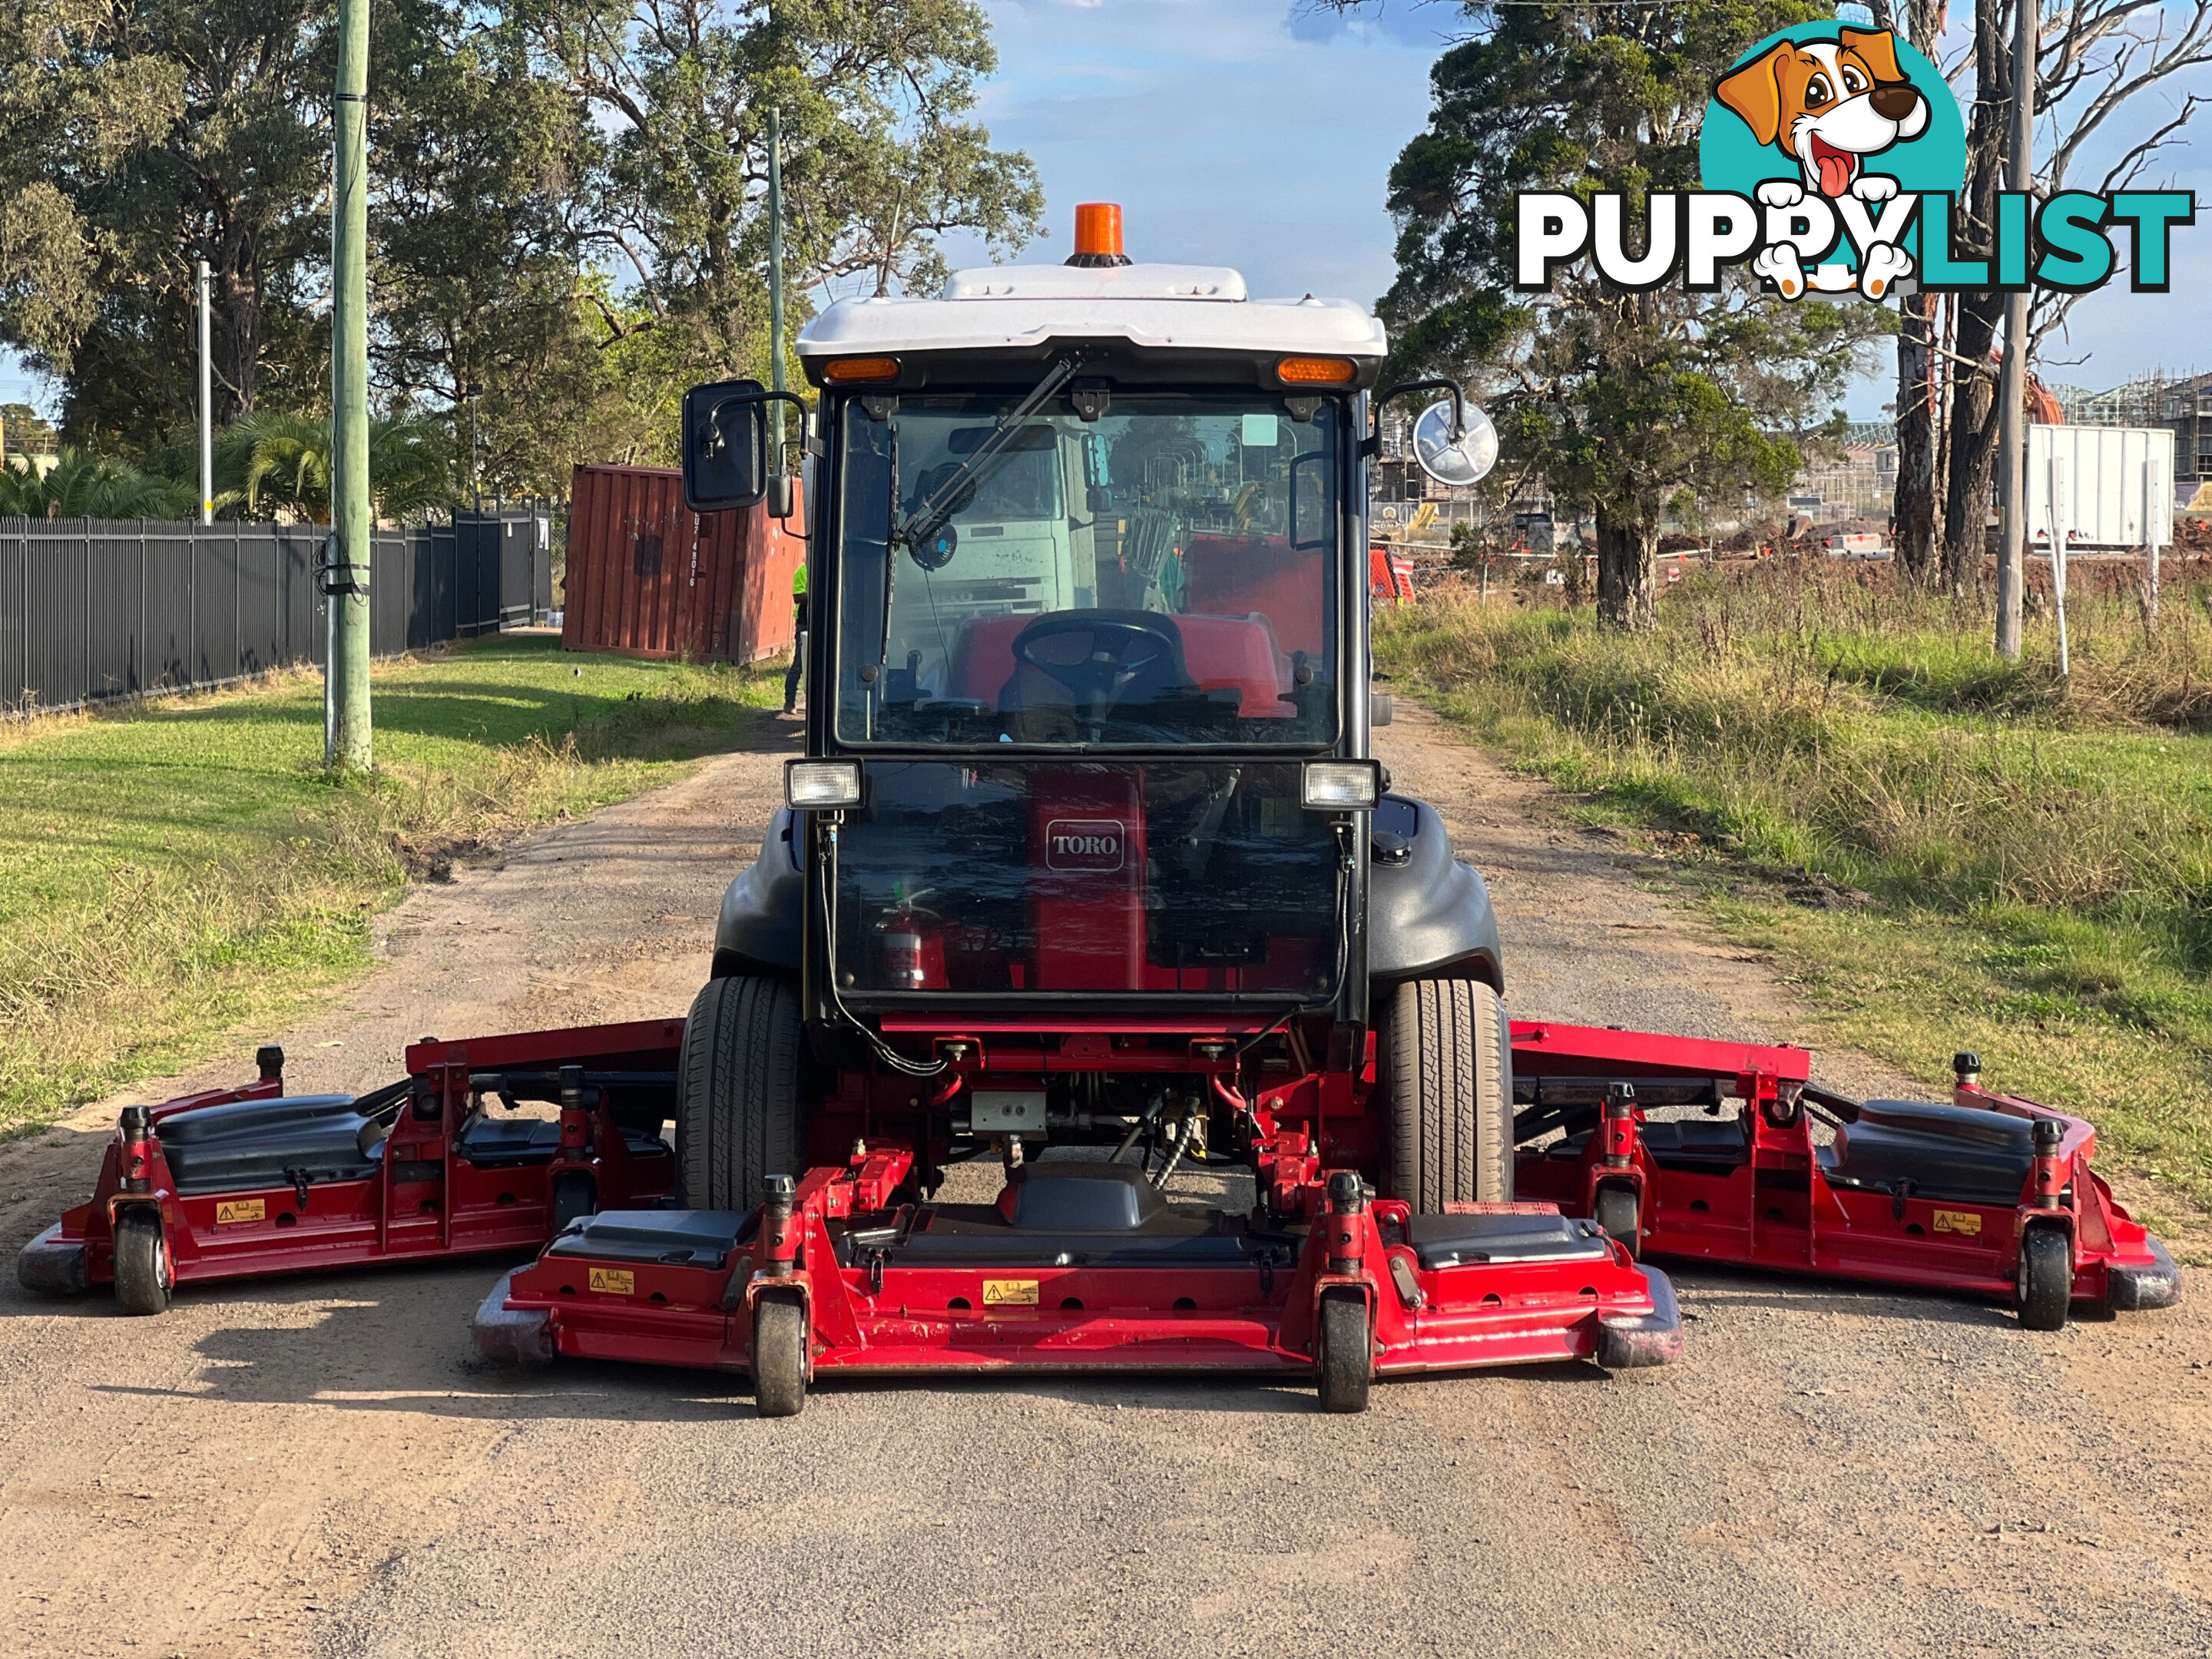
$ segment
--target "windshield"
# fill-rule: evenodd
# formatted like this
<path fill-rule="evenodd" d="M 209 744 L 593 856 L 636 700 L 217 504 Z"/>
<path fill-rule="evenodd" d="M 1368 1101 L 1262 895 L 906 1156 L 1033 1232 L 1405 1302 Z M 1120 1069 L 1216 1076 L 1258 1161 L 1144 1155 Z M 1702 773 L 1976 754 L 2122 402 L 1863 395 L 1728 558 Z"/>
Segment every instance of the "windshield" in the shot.
<path fill-rule="evenodd" d="M 1022 397 L 902 396 L 887 419 L 874 420 L 856 400 L 843 413 L 836 736 L 844 743 L 964 742 L 1063 746 L 1200 744 L 1321 745 L 1334 737 L 1334 639 L 1339 526 L 1339 410 L 1329 400 L 1301 422 L 1281 397 L 1259 394 L 1115 394 L 1104 415 L 1085 422 L 1063 392 L 994 442 L 992 435 Z M 896 515 L 886 487 L 896 467 Z"/>

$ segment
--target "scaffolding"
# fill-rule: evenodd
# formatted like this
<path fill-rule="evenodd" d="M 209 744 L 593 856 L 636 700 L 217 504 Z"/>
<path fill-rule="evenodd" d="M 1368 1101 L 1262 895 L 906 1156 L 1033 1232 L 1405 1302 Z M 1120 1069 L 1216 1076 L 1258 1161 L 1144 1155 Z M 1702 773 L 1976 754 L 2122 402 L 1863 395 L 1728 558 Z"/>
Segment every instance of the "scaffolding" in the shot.
<path fill-rule="evenodd" d="M 2072 424 L 2104 427 L 2165 428 L 2174 432 L 2177 483 L 2212 478 L 2212 374 L 2195 372 L 2173 376 L 2162 369 L 2101 392 L 2066 386 L 2057 389 L 2066 420 Z"/>

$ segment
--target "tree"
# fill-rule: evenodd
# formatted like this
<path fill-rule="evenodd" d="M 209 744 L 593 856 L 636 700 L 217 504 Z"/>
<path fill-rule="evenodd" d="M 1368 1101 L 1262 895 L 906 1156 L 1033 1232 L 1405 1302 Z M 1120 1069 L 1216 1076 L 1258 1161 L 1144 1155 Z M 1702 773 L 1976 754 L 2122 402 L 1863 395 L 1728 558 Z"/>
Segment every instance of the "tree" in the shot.
<path fill-rule="evenodd" d="M 252 410 L 264 395 L 296 396 L 322 372 L 309 311 L 312 255 L 321 234 L 329 71 L 324 9 L 309 0 L 130 0 L 94 7 L 68 0 L 0 0 L 0 341 L 64 383 L 63 430 L 74 440 L 134 450 L 194 412 L 197 378 L 189 350 L 194 260 L 205 258 L 214 270 L 215 370 L 222 417 Z"/>
<path fill-rule="evenodd" d="M 1899 293 L 1899 327 L 1897 346 L 1898 388 L 1894 406 L 1899 468 L 1893 503 L 1894 560 L 1910 580 L 1926 584 L 1938 573 L 1940 550 L 1937 525 L 1940 483 L 1936 456 L 1941 377 L 1936 370 L 1939 342 L 1937 297 L 1914 285 Z M 1889 0 L 1872 0 L 1876 27 L 1902 30 L 1909 42 L 1933 61 L 1938 51 L 1945 19 L 1946 0 L 1905 0 L 1899 16 Z"/>
<path fill-rule="evenodd" d="M 34 465 L 0 465 L 0 517 L 125 519 L 180 519 L 191 516 L 196 507 L 188 491 L 171 480 L 143 473 L 126 463 L 64 446 L 51 467 L 42 471 Z"/>
<path fill-rule="evenodd" d="M 1622 191 L 1638 210 L 1650 191 L 1697 189 L 1698 126 L 1716 79 L 1765 33 L 1824 14 L 1806 0 L 1660 0 L 1647 7 L 1547 3 L 1490 9 L 1463 0 L 1474 35 L 1448 49 L 1432 70 L 1433 107 L 1428 129 L 1408 144 L 1390 174 L 1389 204 L 1400 227 L 1397 280 L 1379 308 L 1398 335 L 1393 366 L 1490 383 L 1509 466 L 1545 477 L 1562 501 L 1588 506 L 1596 519 L 1601 620 L 1619 627 L 1647 626 L 1656 607 L 1653 564 L 1662 517 L 1681 493 L 1780 493 L 1802 463 L 1801 445 L 1836 427 L 1834 404 L 1859 350 L 1887 325 L 1874 307 L 1764 298 L 1740 275 L 1719 295 L 1621 291 L 1588 270 L 1561 268 L 1548 293 L 1527 297 L 1513 292 L 1513 195 L 1523 190 Z"/>
<path fill-rule="evenodd" d="M 578 459 L 671 459 L 681 391 L 698 380 L 766 368 L 765 110 L 782 111 L 793 318 L 823 283 L 876 289 L 929 281 L 941 267 L 938 236 L 957 228 L 1010 249 L 1030 234 L 1042 199 L 1026 158 L 995 149 L 971 116 L 978 82 L 995 64 L 978 0 L 378 0 L 372 17 L 372 374 L 382 414 L 449 424 L 469 486 L 491 494 L 560 488 Z M 0 0 L 0 342 L 63 386 L 63 432 L 73 441 L 148 458 L 183 442 L 196 416 L 192 265 L 213 265 L 217 423 L 327 406 L 328 326 L 314 310 L 325 290 L 332 26 L 327 0 Z"/>
<path fill-rule="evenodd" d="M 391 0 L 378 9 L 372 54 L 372 152 L 380 182 L 372 206 L 373 287 L 377 301 L 373 374 L 390 408 L 437 413 L 452 422 L 465 495 L 508 495 L 564 489 L 573 465 L 635 443 L 600 306 L 609 285 L 590 265 L 592 194 L 605 149 L 584 101 L 533 67 L 527 35 L 510 20 L 434 0 Z"/>
<path fill-rule="evenodd" d="M 946 230 L 972 230 L 1000 246 L 1017 247 L 1032 234 L 1042 200 L 1027 158 L 990 149 L 988 131 L 969 120 L 978 80 L 996 67 L 987 18 L 973 0 L 536 0 L 514 12 L 545 62 L 611 134 L 589 234 L 619 273 L 628 305 L 602 308 L 610 343 L 653 331 L 690 364 L 693 378 L 766 367 L 766 110 L 781 112 L 788 218 L 785 249 L 794 319 L 805 319 L 807 294 L 824 284 L 857 282 L 877 291 L 926 280 L 942 269 L 934 239 Z"/>
<path fill-rule="evenodd" d="M 321 525 L 330 522 L 331 447 L 328 420 L 264 410 L 245 418 L 219 434 L 216 456 L 221 504 L 242 507 L 248 515 L 284 514 Z M 388 522 L 453 502 L 448 443 L 441 429 L 425 421 L 383 418 L 370 422 L 369 477 L 374 517 Z"/>

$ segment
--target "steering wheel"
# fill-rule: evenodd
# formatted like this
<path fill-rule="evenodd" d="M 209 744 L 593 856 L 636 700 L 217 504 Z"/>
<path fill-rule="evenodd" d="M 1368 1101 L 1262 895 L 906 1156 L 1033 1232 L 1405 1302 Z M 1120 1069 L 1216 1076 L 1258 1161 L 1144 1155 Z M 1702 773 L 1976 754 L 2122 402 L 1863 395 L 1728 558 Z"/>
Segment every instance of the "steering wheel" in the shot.
<path fill-rule="evenodd" d="M 1043 674 L 1065 688 L 1089 725 L 1102 723 L 1115 700 L 1138 676 L 1162 664 L 1180 665 L 1182 636 L 1171 620 L 1147 613 L 1080 614 L 1044 617 L 1027 626 L 1012 643 L 1012 652 L 1018 663 Z"/>

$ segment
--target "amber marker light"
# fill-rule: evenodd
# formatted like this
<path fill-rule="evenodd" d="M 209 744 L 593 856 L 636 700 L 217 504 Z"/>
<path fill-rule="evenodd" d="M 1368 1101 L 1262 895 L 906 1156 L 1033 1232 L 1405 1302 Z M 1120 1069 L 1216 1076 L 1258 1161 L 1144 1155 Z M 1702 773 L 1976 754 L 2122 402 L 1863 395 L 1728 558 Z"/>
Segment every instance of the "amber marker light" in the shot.
<path fill-rule="evenodd" d="M 1350 384 L 1356 378 L 1356 368 L 1352 360 L 1334 357 L 1288 357 L 1279 361 L 1277 368 L 1278 378 L 1285 384 L 1334 386 Z"/>
<path fill-rule="evenodd" d="M 1066 262 L 1070 265 L 1095 268 L 1124 265 L 1133 263 L 1124 251 L 1121 210 L 1118 204 L 1089 203 L 1077 204 L 1075 227 L 1075 251 Z"/>
<path fill-rule="evenodd" d="M 823 370 L 825 380 L 832 384 L 854 384 L 894 380 L 899 376 L 899 360 L 891 356 L 869 356 L 830 361 Z"/>

